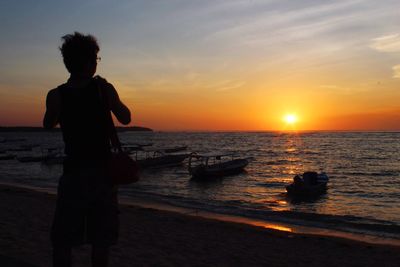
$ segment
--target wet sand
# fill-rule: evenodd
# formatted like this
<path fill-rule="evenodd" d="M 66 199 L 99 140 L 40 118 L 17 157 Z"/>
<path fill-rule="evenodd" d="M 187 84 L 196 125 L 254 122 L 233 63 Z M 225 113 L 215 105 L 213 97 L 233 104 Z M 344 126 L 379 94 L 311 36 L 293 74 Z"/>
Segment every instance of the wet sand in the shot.
<path fill-rule="evenodd" d="M 143 207 L 121 205 L 121 219 L 120 239 L 119 244 L 112 248 L 110 266 L 276 266 L 398 266 L 400 259 L 400 247 L 384 245 L 377 245 L 331 237 L 296 234 L 257 227 L 245 224 L 221 221 Z M 0 266 L 28 266 L 17 264 L 22 262 L 37 266 L 51 266 L 51 248 L 49 238 L 49 231 L 55 205 L 55 195 L 10 186 L 0 185 Z M 89 248 L 85 246 L 74 250 L 74 266 L 90 266 Z M 11 265 L 5 265 L 7 261 Z"/>

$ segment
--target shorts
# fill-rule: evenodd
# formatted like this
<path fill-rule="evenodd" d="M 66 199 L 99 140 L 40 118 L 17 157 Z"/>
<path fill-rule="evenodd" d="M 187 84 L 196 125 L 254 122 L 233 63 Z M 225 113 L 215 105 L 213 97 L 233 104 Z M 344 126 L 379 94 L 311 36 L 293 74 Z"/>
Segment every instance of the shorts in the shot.
<path fill-rule="evenodd" d="M 86 244 L 90 244 L 99 247 L 109 247 L 117 242 L 119 229 L 118 210 L 117 188 L 112 186 L 104 168 L 94 167 L 89 167 L 85 168 L 81 167 L 63 174 L 60 178 L 58 189 L 57 201 L 55 214 L 51 231 L 51 240 L 54 247 L 71 247 Z"/>

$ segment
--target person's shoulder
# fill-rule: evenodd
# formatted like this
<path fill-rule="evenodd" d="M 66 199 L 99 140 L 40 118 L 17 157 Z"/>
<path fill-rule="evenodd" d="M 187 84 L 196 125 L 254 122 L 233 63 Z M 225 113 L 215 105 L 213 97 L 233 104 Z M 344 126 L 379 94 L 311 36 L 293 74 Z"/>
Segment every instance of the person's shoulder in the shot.
<path fill-rule="evenodd" d="M 115 87 L 109 82 L 104 78 L 98 75 L 94 77 L 94 79 L 97 84 L 102 90 L 109 98 L 113 98 L 115 97 L 117 93 Z"/>
<path fill-rule="evenodd" d="M 61 86 L 62 86 L 65 84 L 61 85 L 55 88 L 49 90 L 47 94 L 47 100 L 50 101 L 58 101 L 60 98 L 60 90 Z"/>
<path fill-rule="evenodd" d="M 59 87 L 55 88 L 54 88 L 50 90 L 49 89 L 47 96 L 50 97 L 54 97 L 59 95 Z"/>
<path fill-rule="evenodd" d="M 103 88 L 110 89 L 114 89 L 114 86 L 104 78 L 98 75 L 97 74 L 94 78 L 95 82 L 100 86 Z"/>

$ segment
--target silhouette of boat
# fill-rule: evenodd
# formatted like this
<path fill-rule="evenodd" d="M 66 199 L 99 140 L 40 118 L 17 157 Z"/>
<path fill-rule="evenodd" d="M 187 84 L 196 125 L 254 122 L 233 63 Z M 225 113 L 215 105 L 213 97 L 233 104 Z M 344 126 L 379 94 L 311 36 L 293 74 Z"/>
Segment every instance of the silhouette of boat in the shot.
<path fill-rule="evenodd" d="M 138 150 L 134 152 L 134 157 L 140 167 L 145 168 L 155 167 L 159 167 L 174 166 L 182 164 L 185 159 L 190 155 L 186 153 L 173 154 L 175 153 L 166 153 L 161 150 Z"/>
<path fill-rule="evenodd" d="M 234 158 L 234 153 L 216 154 L 200 154 L 192 153 L 189 159 L 189 172 L 192 176 L 192 178 L 202 180 L 236 174 L 242 172 L 249 162 L 249 158 Z"/>
<path fill-rule="evenodd" d="M 323 172 L 319 174 L 316 172 L 305 172 L 302 176 L 297 175 L 293 178 L 294 182 L 287 186 L 286 187 L 287 193 L 292 196 L 299 197 L 309 197 L 318 196 L 327 192 L 327 185 L 329 180 L 328 176 Z"/>
<path fill-rule="evenodd" d="M 143 144 L 126 144 L 122 145 L 122 149 L 127 153 L 131 154 L 135 152 L 136 151 L 140 151 L 144 150 L 145 147 L 151 146 L 154 144 L 150 143 L 147 143 Z"/>

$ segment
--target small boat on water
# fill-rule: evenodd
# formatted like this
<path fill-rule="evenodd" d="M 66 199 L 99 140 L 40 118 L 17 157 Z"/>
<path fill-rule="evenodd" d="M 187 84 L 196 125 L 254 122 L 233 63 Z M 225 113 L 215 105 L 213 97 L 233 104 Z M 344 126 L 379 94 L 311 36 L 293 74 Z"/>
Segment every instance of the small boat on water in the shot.
<path fill-rule="evenodd" d="M 236 174 L 242 172 L 249 162 L 249 158 L 235 158 L 234 153 L 219 153 L 200 154 L 192 153 L 189 159 L 189 172 L 194 179 L 204 180 Z"/>
<path fill-rule="evenodd" d="M 123 151 L 129 154 L 132 154 L 136 152 L 134 151 L 141 151 L 145 149 L 145 147 L 148 147 L 154 145 L 151 143 L 141 143 L 143 144 L 138 143 L 136 144 L 123 144 L 122 147 Z"/>
<path fill-rule="evenodd" d="M 142 168 L 158 167 L 175 166 L 182 164 L 185 159 L 189 157 L 189 154 L 185 153 L 166 153 L 160 150 L 138 150 L 133 152 L 133 157 Z"/>
<path fill-rule="evenodd" d="M 314 197 L 326 193 L 327 189 L 327 185 L 329 180 L 328 176 L 323 172 L 318 174 L 317 172 L 304 172 L 303 175 L 296 175 L 293 179 L 293 183 L 292 183 L 286 187 L 287 193 L 292 196 L 301 197 Z"/>

